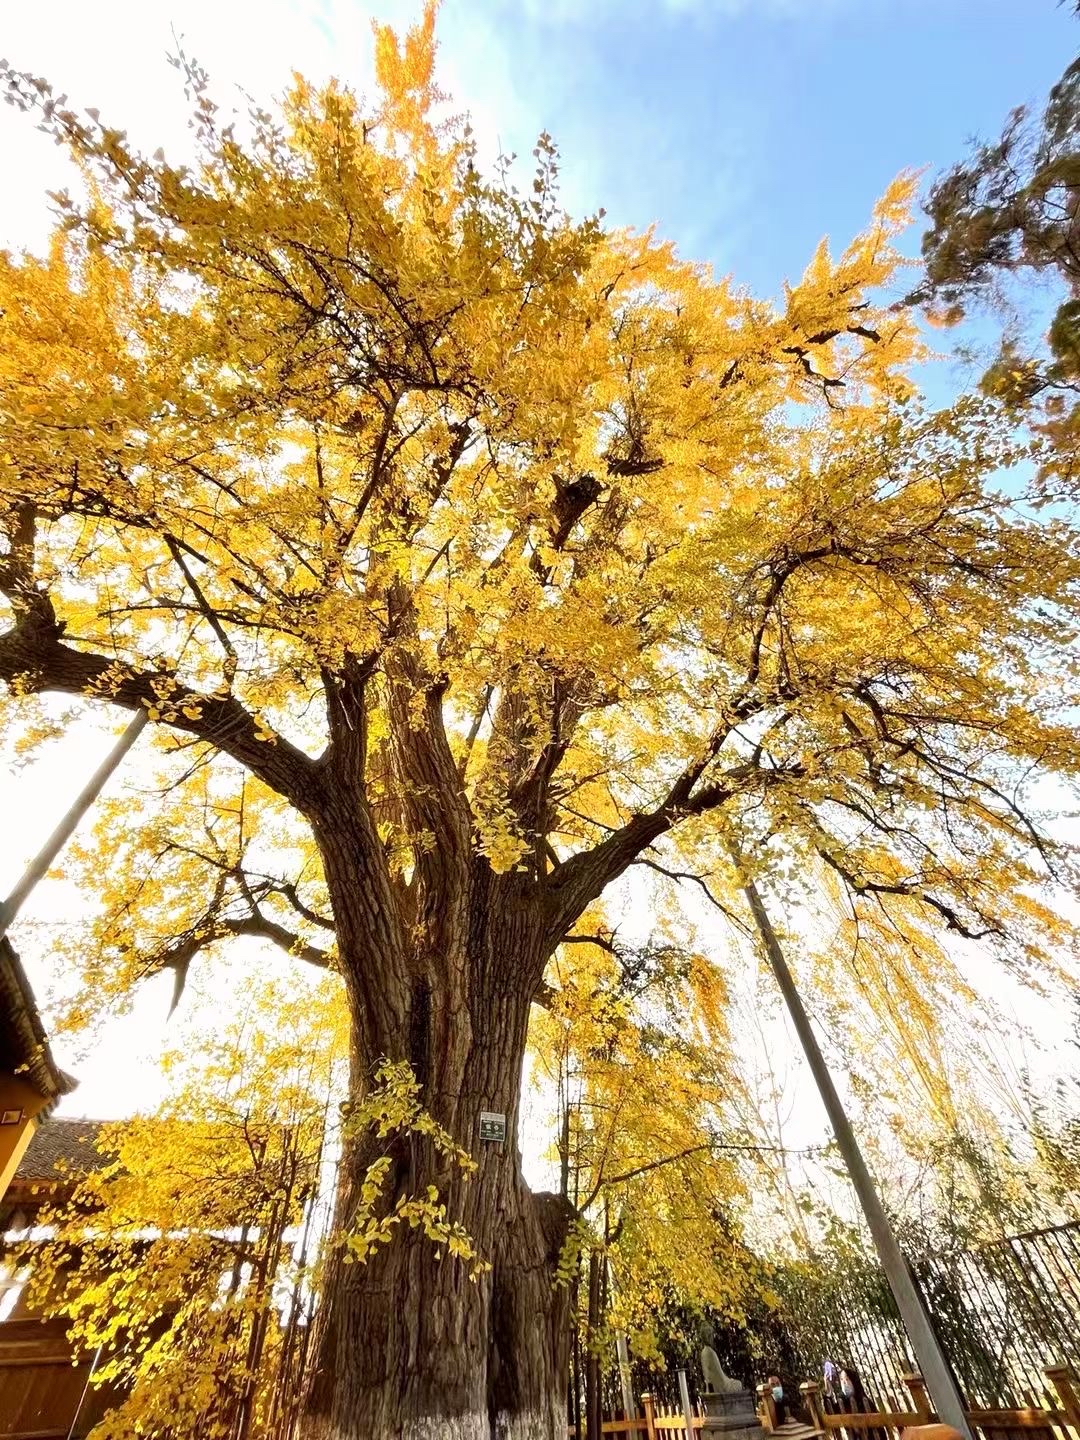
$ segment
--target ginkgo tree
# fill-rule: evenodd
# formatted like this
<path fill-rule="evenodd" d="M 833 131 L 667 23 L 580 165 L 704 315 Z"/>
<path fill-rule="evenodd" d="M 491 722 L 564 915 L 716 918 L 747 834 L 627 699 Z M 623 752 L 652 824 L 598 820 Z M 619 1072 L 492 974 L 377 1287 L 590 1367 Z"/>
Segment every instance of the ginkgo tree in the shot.
<path fill-rule="evenodd" d="M 541 1097 L 554 1101 L 559 1121 L 551 1126 L 561 1191 L 577 1211 L 561 1267 L 576 1302 L 578 1346 L 574 1359 L 575 1389 L 584 1393 L 588 1435 L 599 1434 L 601 1380 L 615 1335 L 627 1341 L 625 1356 L 661 1364 L 661 1301 L 675 1296 L 684 1307 L 707 1308 L 738 1321 L 763 1285 L 763 1271 L 742 1237 L 748 1186 L 758 1178 L 748 1162 L 772 1158 L 737 1102 L 744 1090 L 727 1027 L 727 993 L 716 964 L 671 938 L 636 947 L 600 933 L 565 947 L 554 968 L 553 992 L 530 1030 L 531 1075 Z"/>
<path fill-rule="evenodd" d="M 217 1034 L 206 1026 L 212 995 L 187 1016 L 180 1048 L 161 1057 L 170 1092 L 156 1112 L 104 1124 L 91 1142 L 98 1158 L 75 1183 L 70 1198 L 42 1214 L 20 1247 L 32 1309 L 66 1319 L 75 1352 L 96 1357 L 89 1384 L 107 1389 L 101 1401 L 86 1406 L 102 1415 L 92 1432 L 100 1440 L 137 1435 L 231 1437 L 286 1434 L 304 1349 L 321 1231 L 320 1180 L 326 1157 L 332 1156 L 347 1039 L 336 979 L 326 975 L 313 987 L 264 977 L 247 986 L 244 1002 Z"/>
<path fill-rule="evenodd" d="M 571 221 L 558 206 L 553 142 L 541 136 L 533 181 L 519 192 L 508 166 L 483 174 L 469 129 L 446 119 L 435 83 L 433 6 L 406 39 L 378 30 L 376 95 L 296 80 L 280 108 L 226 116 L 196 64 L 178 56 L 192 98 L 195 163 L 142 154 L 94 111 L 76 112 L 43 81 L 5 67 L 4 92 L 73 152 L 88 197 L 59 195 L 60 223 L 49 255 L 0 259 L 0 483 L 6 503 L 0 671 L 16 708 L 52 691 L 147 714 L 171 745 L 180 794 L 211 767 L 244 825 L 180 856 L 150 823 L 142 862 L 125 863 L 130 892 L 107 898 L 119 971 L 191 964 L 201 949 L 247 926 L 342 975 L 350 1024 L 353 1097 L 361 1112 L 376 1069 L 405 1065 L 418 1086 L 428 1133 L 402 1127 L 372 1205 L 386 1216 L 407 1197 L 434 1195 L 482 1263 L 449 1257 L 420 1224 L 399 1224 L 357 1265 L 342 1245 L 328 1259 L 304 1437 L 555 1437 L 564 1425 L 567 1290 L 552 1283 L 572 1216 L 561 1197 L 531 1194 L 520 1176 L 518 1117 L 529 1012 L 563 939 L 588 931 L 593 903 L 637 862 L 679 848 L 715 866 L 812 859 L 840 876 L 854 906 L 901 910 L 1035 964 L 1053 938 L 1031 888 L 1063 860 L 1026 815 L 1017 774 L 1076 773 L 1076 718 L 1067 711 L 1080 561 L 1064 520 L 1033 520 L 993 488 L 1014 447 L 989 402 L 923 414 L 904 371 L 921 353 L 911 316 L 886 301 L 914 182 L 891 186 L 866 231 L 835 257 L 824 243 L 777 305 L 756 299 L 657 238 Z M 341 1166 L 338 1221 L 347 1231 L 387 1137 L 352 1127 Z M 480 1138 L 482 1112 L 506 1116 L 505 1142 Z M 154 886 L 158 863 L 173 867 L 176 887 Z"/>

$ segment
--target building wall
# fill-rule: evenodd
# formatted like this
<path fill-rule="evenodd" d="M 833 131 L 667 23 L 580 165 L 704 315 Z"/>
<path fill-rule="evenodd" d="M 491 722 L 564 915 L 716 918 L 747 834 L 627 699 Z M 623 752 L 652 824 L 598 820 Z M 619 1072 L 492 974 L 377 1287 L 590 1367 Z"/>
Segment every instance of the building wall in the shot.
<path fill-rule="evenodd" d="M 16 1123 L 0 1125 L 0 1199 L 5 1194 L 17 1167 L 31 1140 L 37 1125 L 37 1118 L 48 1102 L 21 1077 L 0 1071 L 0 1118 L 4 1111 L 21 1111 L 21 1119 Z"/>

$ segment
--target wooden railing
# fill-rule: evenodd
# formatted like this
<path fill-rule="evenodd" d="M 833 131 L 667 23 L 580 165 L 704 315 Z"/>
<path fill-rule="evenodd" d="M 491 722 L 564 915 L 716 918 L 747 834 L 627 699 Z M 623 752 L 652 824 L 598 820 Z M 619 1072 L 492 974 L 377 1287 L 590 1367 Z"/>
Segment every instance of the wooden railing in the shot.
<path fill-rule="evenodd" d="M 847 1432 L 846 1440 L 852 1440 L 860 1432 L 899 1432 L 907 1428 L 934 1423 L 937 1419 L 922 1377 L 913 1373 L 903 1378 L 912 1400 L 911 1410 L 836 1414 L 825 1409 L 819 1384 L 808 1381 L 799 1386 L 810 1423 L 806 1425 L 789 1421 L 781 1426 L 770 1388 L 758 1386 L 758 1414 L 764 1433 L 792 1440 L 816 1434 L 828 1440 L 839 1432 Z M 1075 1440 L 1080 1440 L 1080 1385 L 1069 1366 L 1053 1366 L 1044 1372 L 1058 1402 L 1053 1408 L 971 1409 L 966 1413 L 973 1429 L 987 1440 Z M 708 1432 L 710 1420 L 698 1404 L 688 1421 L 680 1408 L 661 1405 L 650 1393 L 641 1395 L 642 1417 L 605 1420 L 601 1426 L 603 1436 L 643 1437 L 648 1440 L 674 1435 L 690 1440 L 703 1431 Z M 567 1434 L 576 1435 L 572 1425 Z"/>
<path fill-rule="evenodd" d="M 635 1437 L 643 1437 L 647 1440 L 657 1440 L 658 1436 L 677 1435 L 685 1436 L 687 1430 L 686 1419 L 680 1408 L 663 1406 L 652 1394 L 645 1393 L 641 1397 L 643 1416 L 632 1419 L 623 1418 L 604 1421 L 601 1427 L 603 1435 Z M 699 1404 L 690 1418 L 694 1433 L 700 1432 L 709 1422 Z M 572 1425 L 568 1430 L 571 1437 L 576 1433 Z"/>
<path fill-rule="evenodd" d="M 973 1430 L 989 1437 L 997 1437 L 1007 1432 L 1027 1431 L 1027 1440 L 1035 1440 L 1036 1432 L 1048 1440 L 1058 1440 L 1062 1436 L 1080 1440 L 1080 1396 L 1076 1379 L 1068 1366 L 1054 1366 L 1043 1372 L 1059 1402 L 1054 1408 L 1036 1406 L 994 1409 L 974 1408 L 965 1412 Z M 924 1381 L 919 1374 L 904 1375 L 904 1383 L 912 1398 L 912 1410 L 857 1413 L 831 1413 L 823 1405 L 820 1386 L 814 1382 L 804 1382 L 799 1388 L 813 1427 L 827 1437 L 836 1432 L 901 1431 L 910 1427 L 933 1423 L 937 1420 Z M 776 1431 L 777 1427 L 775 1406 L 770 1392 L 759 1386 L 760 1412 L 764 1429 Z"/>

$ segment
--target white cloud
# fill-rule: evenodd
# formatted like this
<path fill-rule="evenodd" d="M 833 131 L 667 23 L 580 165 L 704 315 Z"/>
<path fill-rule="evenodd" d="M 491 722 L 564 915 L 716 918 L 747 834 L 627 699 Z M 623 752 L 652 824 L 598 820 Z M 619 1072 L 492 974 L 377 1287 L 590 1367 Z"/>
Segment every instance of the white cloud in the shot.
<path fill-rule="evenodd" d="M 165 63 L 179 36 L 185 49 L 209 71 L 219 96 L 227 97 L 239 87 L 262 101 L 281 94 L 294 70 L 316 81 L 333 75 L 364 92 L 373 80 L 371 14 L 403 30 L 420 13 L 420 0 L 381 0 L 371 6 L 352 0 L 103 0 L 92 7 L 81 0 L 54 0 L 53 5 L 13 5 L 4 16 L 3 53 L 16 68 L 43 75 L 78 108 L 96 106 L 108 121 L 124 127 L 142 145 L 181 153 L 187 144 L 187 113 L 179 75 Z M 534 134 L 508 80 L 504 39 L 485 5 L 449 0 L 439 20 L 441 83 L 471 115 L 480 140 L 489 150 Z M 26 116 L 0 105 L 0 245 L 40 247 L 49 231 L 47 192 L 71 181 L 66 159 Z"/>
<path fill-rule="evenodd" d="M 631 10 L 639 17 L 651 14 L 655 20 L 694 18 L 704 22 L 749 16 L 766 20 L 804 18 L 819 19 L 820 15 L 860 0 L 776 0 L 506 0 L 505 9 L 516 12 L 536 23 L 555 26 L 575 25 L 592 28 L 609 23 Z"/>

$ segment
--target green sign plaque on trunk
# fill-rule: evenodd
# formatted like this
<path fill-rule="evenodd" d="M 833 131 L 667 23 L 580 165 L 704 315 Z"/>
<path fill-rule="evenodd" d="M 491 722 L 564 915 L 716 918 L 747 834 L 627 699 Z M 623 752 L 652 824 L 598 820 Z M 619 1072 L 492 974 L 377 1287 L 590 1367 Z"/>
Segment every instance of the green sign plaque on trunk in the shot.
<path fill-rule="evenodd" d="M 480 1112 L 480 1140 L 502 1143 L 506 1138 L 506 1117 L 504 1113 Z"/>

